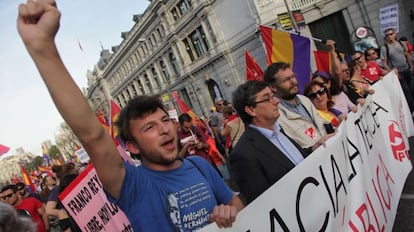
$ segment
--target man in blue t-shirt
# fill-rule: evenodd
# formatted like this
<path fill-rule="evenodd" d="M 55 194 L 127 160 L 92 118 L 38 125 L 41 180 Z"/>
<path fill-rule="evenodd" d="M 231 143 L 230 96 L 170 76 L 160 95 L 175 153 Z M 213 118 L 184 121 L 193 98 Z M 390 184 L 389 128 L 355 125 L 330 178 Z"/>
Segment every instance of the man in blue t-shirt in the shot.
<path fill-rule="evenodd" d="M 216 222 L 219 227 L 230 227 L 238 212 L 244 206 L 239 198 L 234 195 L 208 163 L 195 157 L 189 160 L 183 160 L 178 157 L 178 140 L 176 127 L 165 110 L 159 98 L 155 96 L 140 96 L 130 101 L 120 114 L 118 124 L 120 135 L 131 153 L 140 154 L 142 165 L 137 167 L 125 163 L 121 158 L 111 137 L 103 127 L 67 70 L 60 57 L 54 39 L 59 27 L 60 12 L 56 9 L 56 3 L 52 0 L 42 0 L 30 1 L 19 6 L 18 31 L 29 53 L 37 66 L 55 104 L 62 116 L 81 142 L 87 152 L 106 191 L 111 196 L 110 200 L 114 201 L 125 212 L 131 223 L 135 232 L 140 231 L 192 231 L 203 227 L 210 221 Z"/>

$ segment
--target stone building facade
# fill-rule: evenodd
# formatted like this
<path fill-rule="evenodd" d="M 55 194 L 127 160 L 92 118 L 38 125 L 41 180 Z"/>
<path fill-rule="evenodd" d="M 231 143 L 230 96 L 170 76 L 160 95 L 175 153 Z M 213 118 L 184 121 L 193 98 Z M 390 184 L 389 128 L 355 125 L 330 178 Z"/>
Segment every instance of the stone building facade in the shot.
<path fill-rule="evenodd" d="M 167 108 L 174 108 L 175 104 L 171 96 L 172 91 L 177 91 L 182 99 L 200 116 L 208 117 L 210 108 L 216 99 L 220 98 L 231 101 L 231 94 L 237 86 L 245 81 L 245 64 L 244 51 L 249 51 L 264 70 L 266 65 L 266 57 L 263 41 L 258 30 L 258 23 L 278 28 L 282 27 L 277 15 L 293 10 L 300 10 L 307 25 L 299 29 L 300 35 L 324 39 L 334 39 L 337 43 L 337 48 L 347 53 L 352 53 L 355 48 L 354 43 L 355 29 L 361 26 L 369 27 L 379 46 L 384 43 L 380 30 L 379 12 L 381 8 L 398 3 L 399 33 L 413 40 L 414 1 L 364 0 L 347 1 L 335 0 L 218 0 L 161 0 L 151 2 L 146 10 L 141 14 L 132 16 L 135 23 L 131 30 L 121 33 L 123 40 L 119 45 L 112 47 L 112 51 L 103 50 L 99 61 L 94 69 L 87 74 L 88 84 L 86 95 L 94 109 L 101 109 L 107 116 L 109 112 L 109 99 L 113 99 L 122 107 L 133 97 L 144 94 L 161 94 Z M 311 49 L 323 49 L 323 45 L 315 41 Z M 312 58 L 312 70 L 316 69 Z"/>

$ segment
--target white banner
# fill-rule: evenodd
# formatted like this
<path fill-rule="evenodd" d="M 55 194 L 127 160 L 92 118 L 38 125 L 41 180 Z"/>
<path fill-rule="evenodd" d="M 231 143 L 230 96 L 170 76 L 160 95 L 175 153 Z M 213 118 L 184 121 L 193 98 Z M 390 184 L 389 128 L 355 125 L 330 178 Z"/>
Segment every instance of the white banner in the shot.
<path fill-rule="evenodd" d="M 363 107 L 359 108 L 358 112 L 349 114 L 347 120 L 340 125 L 337 135 L 328 140 L 327 146 L 318 149 L 239 213 L 236 221 L 230 229 L 219 229 L 214 222 L 201 231 L 299 231 L 391 231 L 392 229 L 399 200 L 406 178 L 412 167 L 408 152 L 407 135 L 414 135 L 413 124 L 410 113 L 406 111 L 407 104 L 394 71 L 383 80 L 374 85 L 376 93 L 368 97 Z"/>

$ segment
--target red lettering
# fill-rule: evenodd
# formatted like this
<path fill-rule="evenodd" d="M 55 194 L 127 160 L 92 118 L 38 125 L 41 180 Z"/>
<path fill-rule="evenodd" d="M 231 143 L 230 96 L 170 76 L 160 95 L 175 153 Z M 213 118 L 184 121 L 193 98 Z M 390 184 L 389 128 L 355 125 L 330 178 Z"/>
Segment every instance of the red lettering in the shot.
<path fill-rule="evenodd" d="M 410 159 L 410 158 L 403 139 L 402 134 L 399 129 L 398 123 L 397 125 L 396 122 L 392 122 L 392 124 L 390 124 L 388 128 L 390 141 L 391 145 L 391 148 L 395 159 L 401 162 L 405 159 L 411 160 Z"/>

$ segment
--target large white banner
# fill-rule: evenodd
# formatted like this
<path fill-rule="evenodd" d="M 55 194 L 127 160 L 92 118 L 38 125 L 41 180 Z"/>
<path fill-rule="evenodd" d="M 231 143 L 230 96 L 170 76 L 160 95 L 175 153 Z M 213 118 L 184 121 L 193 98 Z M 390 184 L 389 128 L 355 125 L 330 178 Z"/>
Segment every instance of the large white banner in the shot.
<path fill-rule="evenodd" d="M 238 215 L 236 221 L 230 229 L 220 229 L 213 223 L 201 231 L 261 231 L 391 231 L 394 221 L 399 200 L 406 178 L 412 167 L 408 152 L 407 136 L 414 134 L 412 119 L 397 78 L 392 71 L 384 80 L 379 82 L 373 87 L 376 92 L 367 98 L 363 107 L 359 108 L 358 112 L 349 114 L 347 120 L 340 125 L 337 135 L 328 140 L 326 147 L 322 147 L 317 150 L 244 209 Z"/>

